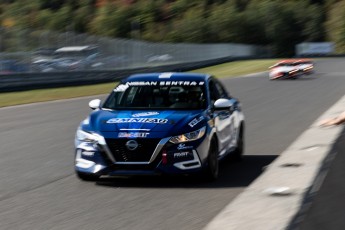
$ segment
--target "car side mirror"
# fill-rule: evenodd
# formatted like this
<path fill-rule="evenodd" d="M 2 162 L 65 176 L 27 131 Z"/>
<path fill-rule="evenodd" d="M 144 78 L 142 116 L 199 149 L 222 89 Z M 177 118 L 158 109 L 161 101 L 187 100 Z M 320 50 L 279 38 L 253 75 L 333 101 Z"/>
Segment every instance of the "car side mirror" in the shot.
<path fill-rule="evenodd" d="M 94 99 L 89 102 L 89 107 L 94 110 L 97 109 L 101 108 L 100 107 L 101 101 L 100 99 Z"/>
<path fill-rule="evenodd" d="M 217 110 L 224 110 L 231 109 L 234 105 L 233 101 L 225 98 L 221 98 L 217 100 L 216 100 L 214 104 L 214 108 Z"/>

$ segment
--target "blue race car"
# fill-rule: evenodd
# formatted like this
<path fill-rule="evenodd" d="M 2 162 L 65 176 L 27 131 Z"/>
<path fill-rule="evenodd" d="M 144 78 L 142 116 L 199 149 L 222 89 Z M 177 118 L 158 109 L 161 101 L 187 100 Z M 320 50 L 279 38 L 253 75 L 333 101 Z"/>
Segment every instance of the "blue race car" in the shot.
<path fill-rule="evenodd" d="M 89 105 L 93 110 L 87 118 L 78 127 L 75 138 L 75 170 L 78 177 L 83 180 L 91 181 L 103 176 L 132 175 L 179 174 L 191 174 L 198 173 L 208 180 L 214 180 L 218 178 L 219 160 L 232 153 L 236 159 L 240 159 L 243 153 L 244 141 L 244 118 L 239 101 L 235 98 L 230 96 L 222 84 L 215 78 L 207 74 L 193 73 L 150 73 L 148 74 L 135 74 L 121 81 L 113 90 L 103 103 L 98 99 L 91 100 Z"/>

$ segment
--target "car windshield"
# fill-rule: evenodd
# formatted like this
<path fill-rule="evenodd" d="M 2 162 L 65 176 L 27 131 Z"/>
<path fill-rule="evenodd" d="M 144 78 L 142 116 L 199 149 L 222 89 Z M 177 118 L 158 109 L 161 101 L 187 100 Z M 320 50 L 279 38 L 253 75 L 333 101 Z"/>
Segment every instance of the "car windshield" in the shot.
<path fill-rule="evenodd" d="M 206 100 L 204 86 L 200 85 L 187 86 L 183 85 L 177 86 L 156 85 L 156 86 L 149 85 L 137 86 L 139 85 L 132 86 L 128 84 L 119 84 L 108 97 L 102 107 L 104 109 L 146 109 L 150 108 L 161 109 L 187 109 L 191 110 L 204 109 L 206 106 Z"/>

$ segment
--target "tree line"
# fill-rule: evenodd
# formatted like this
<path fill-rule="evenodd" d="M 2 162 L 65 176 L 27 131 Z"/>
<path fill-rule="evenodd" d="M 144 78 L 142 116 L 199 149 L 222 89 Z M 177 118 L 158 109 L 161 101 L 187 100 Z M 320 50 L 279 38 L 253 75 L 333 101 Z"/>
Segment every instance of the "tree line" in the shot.
<path fill-rule="evenodd" d="M 85 33 L 116 38 L 130 38 L 161 42 L 206 43 L 236 43 L 260 45 L 271 48 L 275 56 L 293 56 L 296 44 L 303 42 L 317 42 L 328 41 L 335 42 L 337 53 L 345 53 L 345 0 L 0 0 L 0 18 L 2 26 L 7 27 L 29 28 L 36 30 L 49 30 L 62 32 L 71 31 L 78 33 Z"/>

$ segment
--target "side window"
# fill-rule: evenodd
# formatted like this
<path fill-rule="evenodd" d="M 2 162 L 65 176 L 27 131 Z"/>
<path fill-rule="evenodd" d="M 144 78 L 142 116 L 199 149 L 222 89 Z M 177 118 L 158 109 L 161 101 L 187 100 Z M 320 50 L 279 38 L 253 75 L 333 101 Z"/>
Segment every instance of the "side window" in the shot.
<path fill-rule="evenodd" d="M 216 100 L 220 98 L 220 95 L 218 90 L 216 86 L 214 81 L 212 80 L 209 81 L 209 86 L 210 94 L 211 104 L 213 104 Z"/>
<path fill-rule="evenodd" d="M 215 82 L 215 86 L 218 92 L 219 96 L 219 98 L 228 98 L 229 96 L 227 92 L 224 88 L 219 82 L 215 81 L 214 84 Z"/>

